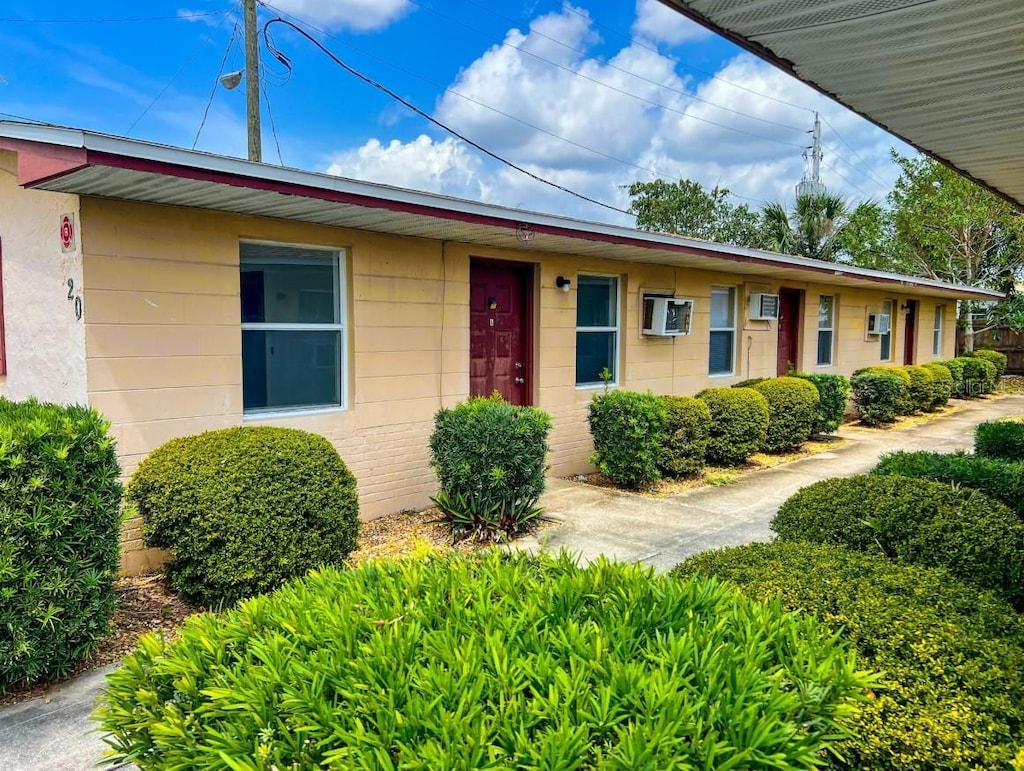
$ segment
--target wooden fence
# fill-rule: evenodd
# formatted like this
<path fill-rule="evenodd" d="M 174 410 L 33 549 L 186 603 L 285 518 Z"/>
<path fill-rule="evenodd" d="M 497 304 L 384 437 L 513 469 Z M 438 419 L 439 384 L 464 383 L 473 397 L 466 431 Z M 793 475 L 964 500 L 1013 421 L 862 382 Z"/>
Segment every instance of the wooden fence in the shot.
<path fill-rule="evenodd" d="M 1008 359 L 1006 374 L 1024 374 L 1024 333 L 1016 332 L 1006 328 L 995 328 L 974 334 L 974 348 L 989 348 L 1004 353 Z M 963 331 L 957 330 L 957 351 L 963 351 Z"/>

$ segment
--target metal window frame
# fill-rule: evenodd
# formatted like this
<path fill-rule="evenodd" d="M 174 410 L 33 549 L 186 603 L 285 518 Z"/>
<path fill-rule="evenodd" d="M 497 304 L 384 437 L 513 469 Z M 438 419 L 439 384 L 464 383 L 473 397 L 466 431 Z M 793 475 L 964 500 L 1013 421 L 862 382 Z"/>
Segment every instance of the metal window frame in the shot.
<path fill-rule="evenodd" d="M 836 345 L 835 330 L 836 326 L 837 294 L 819 294 L 819 311 L 818 332 L 819 340 L 822 332 L 830 332 L 829 361 L 825 363 L 818 361 L 816 356 L 816 367 L 830 367 L 835 366 L 835 353 Z M 820 308 L 821 300 L 825 298 L 829 298 L 831 302 L 831 326 L 822 328 L 820 318 Z M 820 344 L 817 349 L 820 351 Z"/>
<path fill-rule="evenodd" d="M 303 249 L 321 252 L 333 261 L 335 276 L 334 288 L 337 301 L 338 323 L 241 322 L 241 331 L 326 331 L 337 332 L 339 336 L 339 359 L 336 373 L 339 396 L 339 403 L 289 407 L 272 407 L 252 409 L 243 409 L 243 419 L 263 419 L 315 413 L 344 411 L 348 409 L 348 348 L 346 319 L 348 306 L 346 290 L 347 253 L 344 249 L 307 244 L 249 239 L 241 239 L 239 243 L 240 256 L 239 263 L 239 274 L 241 274 L 241 248 L 246 244 L 264 245 L 284 249 Z M 270 265 L 276 264 L 269 258 L 258 258 L 264 263 Z"/>
<path fill-rule="evenodd" d="M 614 366 L 613 377 L 607 384 L 602 381 L 582 383 L 575 381 L 575 390 L 585 390 L 602 387 L 615 387 L 619 386 L 621 364 L 620 359 L 621 331 L 623 315 L 621 305 L 622 279 L 620 275 L 589 272 L 577 274 L 577 318 L 575 346 L 578 352 L 579 333 L 613 332 L 614 336 L 613 362 Z M 615 293 L 614 302 L 616 326 L 582 326 L 578 325 L 579 315 L 579 287 L 583 278 L 605 278 L 615 280 Z"/>
<path fill-rule="evenodd" d="M 737 286 L 721 285 L 712 285 L 709 297 L 709 329 L 708 346 L 709 366 L 708 377 L 726 377 L 735 376 L 736 370 L 737 347 L 739 312 L 739 297 L 740 293 Z M 732 336 L 730 370 L 721 372 L 710 372 L 710 335 L 715 332 L 730 332 Z M 733 322 L 731 327 L 714 327 L 710 325 L 711 313 L 711 305 L 716 291 L 726 291 L 732 294 L 732 308 Z"/>

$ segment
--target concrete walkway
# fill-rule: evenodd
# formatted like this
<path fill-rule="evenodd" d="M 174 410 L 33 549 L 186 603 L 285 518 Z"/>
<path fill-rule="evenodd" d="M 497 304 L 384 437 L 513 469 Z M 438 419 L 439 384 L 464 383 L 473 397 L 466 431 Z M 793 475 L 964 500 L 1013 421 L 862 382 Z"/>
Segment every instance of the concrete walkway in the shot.
<path fill-rule="evenodd" d="M 843 447 L 739 478 L 728 485 L 697 488 L 668 498 L 650 498 L 565 480 L 550 480 L 549 490 L 540 501 L 548 513 L 564 522 L 560 527 L 541 533 L 538 540 L 526 539 L 519 544 L 523 549 L 553 552 L 566 549 L 589 561 L 602 554 L 622 561 L 640 561 L 665 571 L 688 557 L 710 549 L 772 539 L 769 523 L 780 505 L 797 490 L 821 479 L 854 475 L 871 470 L 882 453 L 897 450 L 925 450 L 946 452 L 973 447 L 973 428 L 982 421 L 1024 414 L 1024 396 L 1008 396 L 995 400 L 964 403 L 958 412 L 903 429 L 887 431 L 845 426 L 838 434 L 849 442 Z"/>
<path fill-rule="evenodd" d="M 900 449 L 947 451 L 972 447 L 974 426 L 983 421 L 1024 413 L 1024 396 L 1010 396 L 996 400 L 966 404 L 959 412 L 904 429 L 885 431 L 844 427 L 840 435 L 850 441 L 842 448 L 747 476 L 725 486 L 709 486 L 664 499 L 649 498 L 562 480 L 551 480 L 550 489 L 541 502 L 550 513 L 565 521 L 560 527 L 542 533 L 542 542 L 526 538 L 518 544 L 526 549 L 554 551 L 565 548 L 590 560 L 602 554 L 626 561 L 641 561 L 666 570 L 689 556 L 708 549 L 772 539 L 768 525 L 779 505 L 799 488 L 824 478 L 851 475 L 869 470 L 883 452 Z M 0 771 L 82 771 L 96 767 L 106 748 L 89 717 L 109 668 L 90 672 L 50 692 L 48 700 L 36 699 L 0 710 Z"/>

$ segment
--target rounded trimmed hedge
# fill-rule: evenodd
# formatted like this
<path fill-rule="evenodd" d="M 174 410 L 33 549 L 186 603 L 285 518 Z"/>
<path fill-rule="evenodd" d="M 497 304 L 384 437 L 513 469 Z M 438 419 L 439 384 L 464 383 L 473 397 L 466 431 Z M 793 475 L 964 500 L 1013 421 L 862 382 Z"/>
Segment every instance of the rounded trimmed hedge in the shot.
<path fill-rule="evenodd" d="M 975 437 L 974 448 L 975 454 L 984 457 L 1016 462 L 1024 461 L 1024 422 L 1012 420 L 999 420 L 980 423 L 975 430 Z"/>
<path fill-rule="evenodd" d="M 909 391 L 907 384 L 893 369 L 868 369 L 854 374 L 851 379 L 851 385 L 854 405 L 859 419 L 866 425 L 873 426 L 893 422 L 901 412 Z"/>
<path fill-rule="evenodd" d="M 1024 464 L 1013 463 L 998 459 L 968 454 L 963 451 L 945 454 L 924 451 L 916 452 L 905 452 L 900 451 L 882 455 L 878 464 L 870 473 L 874 475 L 899 475 L 964 486 L 976 490 L 1005 505 L 1024 519 Z"/>
<path fill-rule="evenodd" d="M 946 360 L 935 362 L 949 371 L 953 381 L 952 396 L 958 398 L 963 398 L 966 394 L 966 390 L 964 380 L 964 359 L 956 359 Z"/>
<path fill-rule="evenodd" d="M 114 440 L 107 434 L 110 423 L 95 411 L 81 406 L 64 406 L 34 401 L 12 402 L 0 397 L 0 638 L 0 695 L 14 685 L 67 675 L 77 662 L 88 657 L 108 632 L 116 601 L 113 583 L 120 565 L 121 510 L 120 470 Z"/>
<path fill-rule="evenodd" d="M 818 391 L 814 384 L 796 377 L 778 377 L 767 379 L 751 387 L 764 396 L 769 408 L 769 420 L 763 449 L 770 453 L 779 453 L 792 450 L 810 438 L 817 416 L 817 410 L 819 399 Z"/>
<path fill-rule="evenodd" d="M 792 376 L 812 382 L 818 391 L 819 398 L 815 423 L 812 433 L 817 434 L 830 434 L 835 432 L 841 425 L 846 412 L 848 398 L 850 391 L 850 380 L 842 375 L 798 372 Z"/>
<path fill-rule="evenodd" d="M 989 349 L 976 349 L 971 355 L 977 358 L 981 358 L 990 362 L 996 367 L 996 381 L 1004 375 L 1008 362 L 1008 357 L 1004 353 Z"/>
<path fill-rule="evenodd" d="M 696 396 L 708 406 L 712 419 L 707 451 L 707 459 L 709 463 L 728 466 L 739 465 L 745 462 L 749 456 L 761 449 L 766 439 L 770 415 L 768 403 L 761 393 L 751 388 L 732 388 L 719 387 L 706 389 Z"/>
<path fill-rule="evenodd" d="M 931 411 L 936 398 L 935 383 L 934 377 L 928 369 L 920 365 L 906 365 L 899 368 L 909 376 L 910 383 L 909 387 L 910 401 L 914 412 L 922 412 Z"/>
<path fill-rule="evenodd" d="M 134 472 L 125 494 L 143 516 L 145 545 L 167 548 L 172 556 L 165 569 L 172 587 L 186 599 L 211 608 L 275 589 L 285 581 L 323 565 L 342 564 L 357 544 L 358 503 L 355 479 L 332 445 L 324 437 L 300 430 L 265 426 L 246 426 L 213 431 L 169 441 L 151 453 Z"/>
<path fill-rule="evenodd" d="M 649 486 L 660 478 L 659 463 L 665 436 L 667 416 L 665 404 L 662 398 L 652 393 L 616 389 L 594 396 L 588 407 L 588 422 L 595 450 L 591 460 L 602 474 L 621 486 L 637 489 Z"/>
<path fill-rule="evenodd" d="M 704 402 L 694 397 L 682 396 L 662 396 L 662 400 L 666 411 L 666 425 L 663 443 L 658 461 L 660 472 L 666 476 L 677 477 L 699 472 L 704 465 L 712 421 L 710 410 Z"/>
<path fill-rule="evenodd" d="M 931 567 L 944 567 L 959 578 L 996 591 L 1019 605 L 1024 599 L 1024 523 L 1006 506 L 979 492 L 928 480 L 895 475 L 861 475 L 845 478 L 823 480 L 801 489 L 783 504 L 771 522 L 771 528 L 783 541 L 806 541 L 838 545 L 908 563 Z"/>
<path fill-rule="evenodd" d="M 960 357 L 963 364 L 963 377 L 965 393 L 969 395 L 979 395 L 993 392 L 997 383 L 996 365 L 986 359 L 972 356 L 973 357 Z"/>
<path fill-rule="evenodd" d="M 855 736 L 837 747 L 843 760 L 831 757 L 829 766 L 850 769 L 892 769 L 916 771 L 1008 768 L 1024 731 L 1024 619 L 993 594 L 956 580 L 946 570 L 898 564 L 826 545 L 774 542 L 706 552 L 683 563 L 673 574 L 686 578 L 698 573 L 733 582 L 754 599 L 780 598 L 786 608 L 812 613 L 857 648 L 860 664 L 884 673 L 871 697 L 848 723 Z"/>
<path fill-rule="evenodd" d="M 932 362 L 921 365 L 930 372 L 933 378 L 933 398 L 930 410 L 934 410 L 946 405 L 953 394 L 954 386 L 954 380 L 949 368 L 937 362 Z"/>
<path fill-rule="evenodd" d="M 837 739 L 872 678 L 859 671 L 849 650 L 812 618 L 782 611 L 778 602 L 752 601 L 727 584 L 706 578 L 678 581 L 640 567 L 601 561 L 579 568 L 570 556 L 534 558 L 492 551 L 473 557 L 433 557 L 366 564 L 348 571 L 324 570 L 220 615 L 204 614 L 188 620 L 172 643 L 150 634 L 109 678 L 97 715 L 114 751 L 111 762 L 137 760 L 148 770 L 191 768 L 639 769 L 644 768 L 811 768 Z"/>

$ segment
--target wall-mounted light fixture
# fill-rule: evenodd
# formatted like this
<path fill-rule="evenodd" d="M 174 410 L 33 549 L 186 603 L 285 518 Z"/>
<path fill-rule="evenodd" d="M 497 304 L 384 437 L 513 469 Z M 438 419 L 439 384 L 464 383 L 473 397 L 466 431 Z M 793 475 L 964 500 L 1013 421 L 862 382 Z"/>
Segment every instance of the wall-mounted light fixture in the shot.
<path fill-rule="evenodd" d="M 570 279 L 560 275 L 556 279 L 556 285 L 562 292 L 567 293 L 570 291 L 571 281 Z"/>
<path fill-rule="evenodd" d="M 911 306 L 909 302 L 904 302 L 906 303 L 901 304 L 899 308 L 900 311 L 905 313 L 910 311 L 911 310 Z"/>

